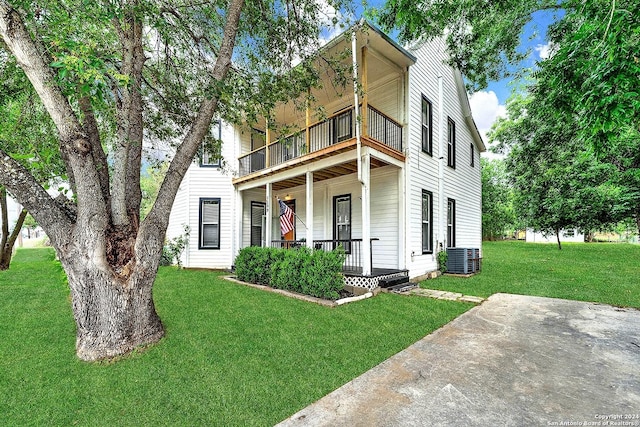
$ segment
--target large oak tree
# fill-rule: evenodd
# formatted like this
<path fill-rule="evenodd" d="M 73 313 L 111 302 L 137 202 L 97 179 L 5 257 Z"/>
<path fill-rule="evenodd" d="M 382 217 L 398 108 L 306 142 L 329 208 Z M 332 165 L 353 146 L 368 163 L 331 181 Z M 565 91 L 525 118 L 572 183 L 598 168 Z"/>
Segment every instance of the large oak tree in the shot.
<path fill-rule="evenodd" d="M 175 1 L 147 0 L 89 1 L 78 0 L 38 1 L 0 0 L 0 33 L 8 50 L 22 68 L 56 126 L 59 147 L 73 195 L 73 200 L 52 199 L 27 169 L 0 147 L 0 182 L 21 202 L 48 234 L 68 277 L 77 332 L 76 353 L 82 360 L 96 360 L 124 354 L 139 346 L 157 342 L 164 334 L 164 327 L 155 310 L 152 292 L 172 204 L 183 176 L 205 140 L 210 139 L 210 123 L 217 114 L 231 120 L 264 114 L 269 106 L 315 81 L 307 60 L 316 50 L 321 26 L 337 21 L 341 15 L 320 19 L 328 13 L 340 9 L 340 1 L 252 0 Z M 173 143 L 173 155 L 155 203 L 144 219 L 140 221 L 140 176 L 143 148 L 148 142 Z M 294 62 L 301 62 L 294 73 L 288 72 Z M 255 93 L 259 100 L 250 101 Z"/>

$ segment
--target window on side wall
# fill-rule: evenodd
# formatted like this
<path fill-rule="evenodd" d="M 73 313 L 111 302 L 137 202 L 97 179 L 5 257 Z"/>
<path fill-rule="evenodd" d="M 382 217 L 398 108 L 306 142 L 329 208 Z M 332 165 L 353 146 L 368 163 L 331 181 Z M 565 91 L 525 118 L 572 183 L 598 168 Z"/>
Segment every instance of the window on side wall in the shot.
<path fill-rule="evenodd" d="M 471 167 L 475 167 L 475 149 L 473 143 L 471 143 L 470 146 L 470 165 Z"/>
<path fill-rule="evenodd" d="M 455 205 L 455 199 L 448 199 L 447 206 L 447 247 L 455 247 L 456 244 L 455 239 L 455 210 L 456 212 Z"/>
<path fill-rule="evenodd" d="M 219 167 L 221 166 L 222 124 L 220 119 L 212 123 L 209 134 L 206 135 L 203 141 L 201 148 L 202 152 L 200 160 L 200 166 L 205 167 Z"/>
<path fill-rule="evenodd" d="M 432 104 L 423 94 L 422 99 L 422 110 L 421 114 L 422 130 L 422 151 L 432 156 Z"/>
<path fill-rule="evenodd" d="M 433 214 L 432 193 L 422 189 L 422 254 L 433 253 L 433 229 L 432 218 Z"/>
<path fill-rule="evenodd" d="M 220 249 L 220 198 L 200 198 L 199 221 L 199 249 Z"/>
<path fill-rule="evenodd" d="M 447 165 L 450 167 L 455 168 L 455 155 L 456 147 L 455 122 L 450 118 L 448 118 L 447 143 Z"/>

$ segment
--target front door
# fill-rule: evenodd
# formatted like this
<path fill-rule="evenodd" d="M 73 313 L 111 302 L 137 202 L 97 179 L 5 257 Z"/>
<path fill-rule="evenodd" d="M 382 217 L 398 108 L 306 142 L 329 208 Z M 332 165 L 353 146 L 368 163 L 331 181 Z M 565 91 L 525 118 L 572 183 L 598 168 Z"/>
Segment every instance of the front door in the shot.
<path fill-rule="evenodd" d="M 351 194 L 346 194 L 348 195 L 335 196 L 333 201 L 334 221 L 334 231 L 333 236 L 334 240 L 338 241 L 336 245 L 342 245 L 346 253 L 350 253 L 351 248 L 349 240 L 351 239 Z"/>
<path fill-rule="evenodd" d="M 293 229 L 284 235 L 282 235 L 282 239 L 284 240 L 288 240 L 292 241 L 295 240 L 296 220 L 295 214 L 296 212 L 295 203 L 295 199 L 291 199 L 293 200 L 285 200 L 284 203 L 292 210 L 294 214 L 294 218 L 293 222 L 294 226 Z"/>

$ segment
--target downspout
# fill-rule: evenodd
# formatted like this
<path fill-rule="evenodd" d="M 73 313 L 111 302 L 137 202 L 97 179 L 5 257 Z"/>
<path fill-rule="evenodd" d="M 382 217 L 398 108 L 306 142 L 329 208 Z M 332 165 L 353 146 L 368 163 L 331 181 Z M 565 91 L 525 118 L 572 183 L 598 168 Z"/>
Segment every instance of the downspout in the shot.
<path fill-rule="evenodd" d="M 444 110 L 443 87 L 443 75 L 439 73 L 438 78 L 439 116 L 439 124 L 438 151 L 439 155 L 438 162 L 438 173 L 439 207 L 439 222 L 437 242 L 439 246 L 443 244 L 445 236 L 443 230 L 445 227 L 445 213 L 444 190 L 444 154 L 443 150 L 444 146 Z M 440 249 L 445 247 L 440 247 L 435 249 L 437 251 Z"/>
<path fill-rule="evenodd" d="M 359 103 L 358 88 L 358 76 L 357 51 L 356 28 L 354 27 L 352 34 L 352 57 L 353 79 L 354 101 L 354 110 L 356 121 L 355 131 L 356 143 L 357 169 L 357 177 L 361 185 L 365 185 L 365 184 L 362 178 L 361 151 L 361 133 L 359 123 L 360 114 L 358 114 Z"/>

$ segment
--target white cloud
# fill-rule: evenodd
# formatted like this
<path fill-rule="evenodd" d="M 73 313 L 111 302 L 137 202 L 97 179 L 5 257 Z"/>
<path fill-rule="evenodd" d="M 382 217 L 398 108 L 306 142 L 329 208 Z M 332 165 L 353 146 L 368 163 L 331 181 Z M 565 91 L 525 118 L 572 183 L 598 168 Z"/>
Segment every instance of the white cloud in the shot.
<path fill-rule="evenodd" d="M 487 133 L 498 117 L 506 117 L 506 108 L 504 105 L 500 104 L 496 93 L 492 91 L 479 91 L 471 95 L 469 101 L 473 117 L 476 124 L 485 144 L 488 144 Z"/>
<path fill-rule="evenodd" d="M 539 58 L 543 60 L 548 58 L 554 54 L 557 46 L 554 44 L 550 42 L 551 43 L 543 44 L 539 44 L 534 47 L 534 49 L 538 54 Z"/>

